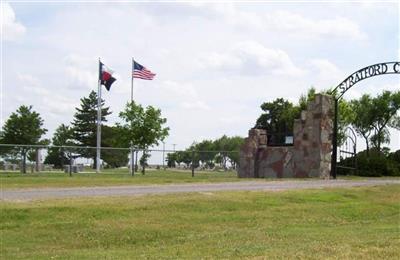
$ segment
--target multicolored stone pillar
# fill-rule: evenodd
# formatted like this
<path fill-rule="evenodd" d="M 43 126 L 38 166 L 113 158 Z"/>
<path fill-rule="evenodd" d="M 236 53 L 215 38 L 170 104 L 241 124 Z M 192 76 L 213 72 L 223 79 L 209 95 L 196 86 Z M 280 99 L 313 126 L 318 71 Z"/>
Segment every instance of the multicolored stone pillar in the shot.
<path fill-rule="evenodd" d="M 259 152 L 266 148 L 267 144 L 267 139 L 266 130 L 260 129 L 250 129 L 249 132 L 249 137 L 245 139 L 245 143 L 242 146 L 240 152 L 240 157 L 238 175 L 240 177 L 245 177 L 249 178 L 260 177 L 259 174 L 258 163 L 259 165 Z"/>
<path fill-rule="evenodd" d="M 314 177 L 329 178 L 330 174 L 332 145 L 333 123 L 333 98 L 327 95 L 317 94 L 312 102 L 309 103 L 306 111 L 302 111 L 300 119 L 296 119 L 294 123 L 294 177 Z"/>

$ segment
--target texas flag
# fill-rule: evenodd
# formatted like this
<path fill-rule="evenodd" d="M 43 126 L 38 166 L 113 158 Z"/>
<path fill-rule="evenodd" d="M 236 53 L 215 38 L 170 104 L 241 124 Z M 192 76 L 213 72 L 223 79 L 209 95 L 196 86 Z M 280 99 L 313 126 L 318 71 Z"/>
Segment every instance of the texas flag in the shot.
<path fill-rule="evenodd" d="M 113 76 L 112 78 L 113 71 L 102 63 L 100 61 L 99 66 L 99 79 L 102 85 L 104 85 L 108 92 L 110 90 L 111 86 L 116 79 Z"/>

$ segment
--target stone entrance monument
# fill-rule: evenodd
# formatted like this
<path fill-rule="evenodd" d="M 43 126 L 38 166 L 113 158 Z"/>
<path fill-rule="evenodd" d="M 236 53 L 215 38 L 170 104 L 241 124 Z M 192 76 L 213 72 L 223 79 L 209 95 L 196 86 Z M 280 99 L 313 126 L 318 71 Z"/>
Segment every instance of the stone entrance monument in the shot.
<path fill-rule="evenodd" d="M 321 94 L 317 94 L 314 100 L 308 104 L 307 110 L 301 112 L 301 119 L 295 119 L 293 133 L 293 146 L 268 147 L 267 142 L 267 134 L 266 130 L 260 129 L 251 129 L 240 151 L 240 160 L 238 172 L 238 176 L 244 178 L 263 178 L 272 177 L 276 178 L 291 177 L 318 177 L 328 179 L 330 175 L 333 125 L 333 100 L 331 96 Z"/>

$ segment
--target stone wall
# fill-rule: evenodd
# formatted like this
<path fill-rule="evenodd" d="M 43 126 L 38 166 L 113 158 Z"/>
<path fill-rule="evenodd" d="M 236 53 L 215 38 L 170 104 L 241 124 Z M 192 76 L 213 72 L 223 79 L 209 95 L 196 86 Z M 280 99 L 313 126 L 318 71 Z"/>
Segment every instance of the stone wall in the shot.
<path fill-rule="evenodd" d="M 271 178 L 276 178 L 293 177 L 294 168 L 293 159 L 294 151 L 293 147 L 289 146 L 285 146 L 283 147 L 268 147 L 261 152 L 259 156 L 258 168 L 259 170 L 259 177 L 264 178 L 273 177 Z"/>
<path fill-rule="evenodd" d="M 293 146 L 274 147 L 267 147 L 267 131 L 260 129 L 251 129 L 240 151 L 240 161 L 238 171 L 238 177 L 257 178 L 276 177 L 280 178 L 285 177 L 312 177 L 329 178 L 331 164 L 331 153 L 333 125 L 332 121 L 333 113 L 333 101 L 331 97 L 327 95 L 317 94 L 314 100 L 308 104 L 307 110 L 301 112 L 301 119 L 296 119 L 294 123 L 294 142 Z"/>

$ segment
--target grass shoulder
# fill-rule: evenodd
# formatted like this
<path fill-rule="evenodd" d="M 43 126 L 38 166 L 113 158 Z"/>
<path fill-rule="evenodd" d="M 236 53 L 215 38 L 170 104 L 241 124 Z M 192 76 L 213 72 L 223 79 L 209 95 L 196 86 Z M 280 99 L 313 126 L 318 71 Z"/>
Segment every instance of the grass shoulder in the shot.
<path fill-rule="evenodd" d="M 61 172 L 46 172 L 22 174 L 18 172 L 0 172 L 0 183 L 2 189 L 34 188 L 61 187 L 85 187 L 106 186 L 129 185 L 139 185 L 183 183 L 203 183 L 226 182 L 234 182 L 244 180 L 237 178 L 237 173 L 233 171 L 219 172 L 214 172 L 200 171 L 196 172 L 193 178 L 190 171 L 156 170 L 152 170 L 146 171 L 145 176 L 140 173 L 136 173 L 134 177 L 130 175 L 127 170 L 105 170 L 101 173 L 89 172 L 76 173 L 70 178 L 69 174 Z"/>

